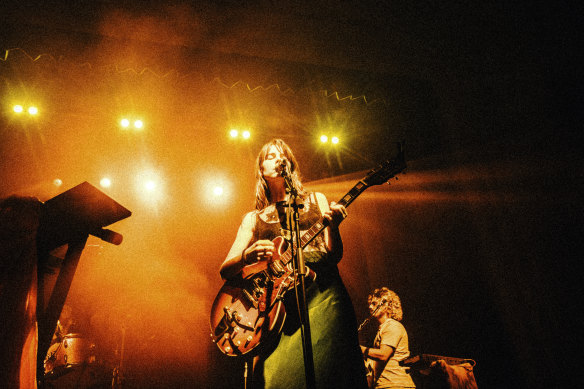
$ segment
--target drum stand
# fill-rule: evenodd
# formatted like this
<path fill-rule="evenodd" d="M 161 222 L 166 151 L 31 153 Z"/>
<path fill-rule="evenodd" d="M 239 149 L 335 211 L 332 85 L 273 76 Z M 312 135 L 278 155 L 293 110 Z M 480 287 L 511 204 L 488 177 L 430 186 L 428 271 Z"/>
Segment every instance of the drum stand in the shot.
<path fill-rule="evenodd" d="M 89 234 L 72 239 L 70 243 L 52 294 L 48 301 L 46 309 L 42 309 L 45 305 L 43 293 L 44 285 L 43 269 L 39 265 L 39 274 L 38 279 L 39 291 L 37 299 L 38 337 L 37 366 L 37 384 L 39 388 L 44 388 L 44 357 L 48 352 L 52 336 L 67 295 L 81 255 Z M 48 255 L 48 251 L 44 251 L 39 254 L 39 258 L 44 262 L 43 254 Z"/>
<path fill-rule="evenodd" d="M 114 368 L 112 374 L 112 389 L 121 389 L 123 386 L 124 377 L 123 376 L 123 366 L 124 358 L 126 327 L 123 325 L 121 329 L 122 335 L 121 340 L 120 351 L 120 355 L 118 363 Z"/>

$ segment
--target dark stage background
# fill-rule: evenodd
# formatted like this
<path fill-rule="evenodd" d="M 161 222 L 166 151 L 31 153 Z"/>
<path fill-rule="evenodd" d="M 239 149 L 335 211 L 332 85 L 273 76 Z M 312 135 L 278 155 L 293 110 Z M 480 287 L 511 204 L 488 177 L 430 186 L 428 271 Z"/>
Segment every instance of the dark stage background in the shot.
<path fill-rule="evenodd" d="M 223 356 L 210 341 L 208 318 L 211 304 L 222 283 L 217 273 L 244 213 L 252 208 L 254 158 L 263 142 L 282 136 L 295 150 L 308 187 L 338 201 L 371 167 L 394 154 L 394 142 L 405 141 L 408 170 L 389 186 L 372 187 L 354 202 L 342 227 L 346 254 L 339 267 L 351 295 L 359 321 L 365 319 L 367 293 L 384 285 L 400 294 L 412 352 L 475 359 L 478 388 L 575 387 L 582 337 L 577 320 L 582 289 L 580 276 L 583 166 L 578 37 L 582 7 L 563 2 L 537 3 L 496 1 L 477 4 L 462 2 L 292 2 L 285 5 L 270 1 L 237 2 L 77 1 L 76 2 L 4 1 L 0 7 L 0 100 L 1 197 L 17 193 L 46 200 L 86 180 L 97 186 L 103 174 L 114 178 L 112 187 L 102 190 L 134 213 L 111 227 L 125 236 L 122 246 L 111 246 L 90 237 L 67 299 L 83 333 L 95 341 L 99 358 L 108 368 L 119 362 L 123 337 L 126 386 L 140 388 L 242 388 L 243 362 Z M 140 198 L 134 190 L 134 177 L 145 170 L 160 178 L 159 197 Z M 116 123 L 123 114 L 140 115 L 147 124 L 142 132 L 121 131 Z M 15 101 L 33 102 L 41 107 L 37 119 L 17 117 L 10 110 Z M 206 182 L 220 177 L 226 184 L 225 202 L 206 199 Z M 317 143 L 320 131 L 338 132 L 342 142 L 333 150 Z M 226 137 L 231 126 L 253 129 L 246 144 Z M 376 328 L 365 327 L 362 342 L 370 341 Z M 64 182 L 59 188 L 52 184 L 56 177 Z"/>

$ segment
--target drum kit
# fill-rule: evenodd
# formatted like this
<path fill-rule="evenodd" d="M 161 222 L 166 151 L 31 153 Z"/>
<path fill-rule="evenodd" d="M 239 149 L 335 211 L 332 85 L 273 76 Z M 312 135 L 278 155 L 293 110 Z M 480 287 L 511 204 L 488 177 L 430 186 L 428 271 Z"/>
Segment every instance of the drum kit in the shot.
<path fill-rule="evenodd" d="M 119 320 L 120 317 L 127 319 L 126 315 L 117 315 L 118 311 L 108 312 L 119 322 L 113 322 L 109 316 L 105 317 L 95 314 L 88 323 L 86 319 L 81 322 L 74 320 L 69 306 L 65 305 L 54 332 L 52 341 L 44 360 L 43 388 L 60 389 L 76 388 L 81 389 L 86 388 L 97 389 L 104 388 L 121 389 L 124 384 L 123 369 L 126 334 L 125 322 Z M 95 329 L 115 327 L 121 326 L 119 337 L 114 335 L 116 347 L 114 351 L 111 343 L 106 342 L 107 346 L 101 347 L 96 347 L 95 339 L 105 340 L 103 332 Z M 106 331 L 110 335 L 118 331 Z M 89 332 L 92 336 L 86 336 Z"/>
<path fill-rule="evenodd" d="M 84 364 L 91 364 L 96 361 L 95 354 L 95 344 L 88 339 L 77 333 L 71 333 L 64 336 L 61 342 L 54 343 L 50 347 L 44 362 L 45 377 L 49 378 L 59 376 L 65 373 L 72 368 L 80 366 Z"/>
<path fill-rule="evenodd" d="M 90 388 L 94 389 L 105 388 L 121 388 L 121 384 L 119 368 L 97 357 L 96 346 L 90 339 L 79 333 L 68 333 L 50 346 L 44 361 L 44 387 L 57 389 L 80 388 Z"/>

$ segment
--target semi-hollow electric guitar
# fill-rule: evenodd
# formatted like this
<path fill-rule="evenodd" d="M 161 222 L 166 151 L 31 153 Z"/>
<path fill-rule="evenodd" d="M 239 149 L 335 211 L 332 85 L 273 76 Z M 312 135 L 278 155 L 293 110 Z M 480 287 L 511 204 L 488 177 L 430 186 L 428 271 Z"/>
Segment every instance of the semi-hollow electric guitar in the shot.
<path fill-rule="evenodd" d="M 280 334 L 286 315 L 283 302 L 283 296 L 299 282 L 292 264 L 292 251 L 282 236 L 273 240 L 276 248 L 271 261 L 264 261 L 245 266 L 238 276 L 226 281 L 216 297 L 211 309 L 210 322 L 212 339 L 223 353 L 229 356 L 238 356 L 246 354 L 262 344 L 268 343 Z M 347 207 L 362 193 L 369 187 L 387 182 L 397 174 L 403 171 L 406 167 L 403 151 L 400 144 L 398 155 L 392 161 L 387 161 L 373 169 L 348 192 L 338 203 Z M 327 227 L 324 219 L 322 218 L 301 235 L 301 247 L 304 248 Z M 315 279 L 316 274 L 307 267 L 308 273 L 305 277 L 308 281 Z"/>

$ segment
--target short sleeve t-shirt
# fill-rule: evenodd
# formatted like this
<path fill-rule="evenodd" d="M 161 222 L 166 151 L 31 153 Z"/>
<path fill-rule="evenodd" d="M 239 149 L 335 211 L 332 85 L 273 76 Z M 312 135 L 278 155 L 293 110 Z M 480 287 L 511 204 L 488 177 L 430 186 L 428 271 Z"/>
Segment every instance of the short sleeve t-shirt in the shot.
<path fill-rule="evenodd" d="M 393 348 L 394 352 L 379 377 L 376 383 L 376 388 L 414 388 L 415 385 L 409 374 L 406 372 L 405 368 L 399 365 L 399 362 L 407 358 L 410 354 L 409 350 L 408 337 L 407 333 L 404 327 L 400 322 L 393 319 L 389 319 L 381 325 L 374 341 L 374 348 L 380 348 L 381 344 L 387 345 Z"/>

